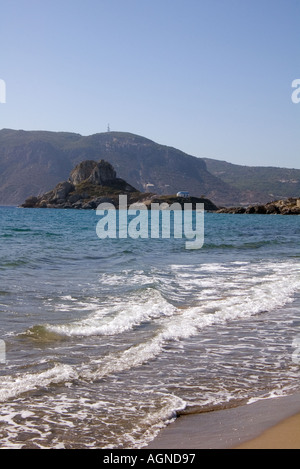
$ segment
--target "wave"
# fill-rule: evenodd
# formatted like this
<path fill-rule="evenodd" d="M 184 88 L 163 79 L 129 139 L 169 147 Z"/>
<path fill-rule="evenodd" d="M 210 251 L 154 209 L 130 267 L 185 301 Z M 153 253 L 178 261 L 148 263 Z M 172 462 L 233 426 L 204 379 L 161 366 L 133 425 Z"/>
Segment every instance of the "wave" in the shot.
<path fill-rule="evenodd" d="M 204 328 L 222 324 L 242 319 L 246 319 L 252 316 L 272 311 L 293 301 L 295 292 L 299 289 L 299 267 L 285 264 L 280 266 L 273 264 L 273 271 L 267 275 L 258 277 L 255 283 L 243 291 L 238 288 L 239 275 L 236 276 L 236 291 L 232 293 L 232 285 L 228 286 L 231 291 L 221 298 L 204 301 L 202 305 L 184 308 L 177 308 L 171 316 L 158 318 L 159 330 L 151 339 L 138 345 L 134 345 L 121 353 L 108 355 L 104 360 L 100 360 L 98 369 L 89 374 L 90 379 L 101 378 L 113 372 L 122 371 L 139 366 L 159 356 L 167 344 L 171 342 L 177 342 L 197 335 Z M 238 267 L 238 271 L 247 267 L 243 264 Z M 255 266 L 255 270 L 260 271 L 263 267 Z M 190 282 L 185 276 L 185 281 Z M 184 283 L 184 276 L 181 283 Z M 97 360 L 93 363 L 97 365 Z"/>
<path fill-rule="evenodd" d="M 59 336 L 65 336 L 69 337 L 76 336 L 111 335 L 120 334 L 144 323 L 165 316 L 170 316 L 176 312 L 176 308 L 165 300 L 158 291 L 150 288 L 145 288 L 143 294 L 133 295 L 125 301 L 121 300 L 117 301 L 117 304 L 103 307 L 86 318 L 79 321 L 60 325 L 53 325 L 35 326 L 27 331 L 26 335 L 38 338 L 42 331 L 45 336 L 53 334 L 55 339 Z"/>
<path fill-rule="evenodd" d="M 46 327 L 43 325 L 35 325 L 23 333 L 19 334 L 20 337 L 25 337 L 30 338 L 34 341 L 36 341 L 40 343 L 47 343 L 55 341 L 62 340 L 62 336 L 50 330 Z"/>
<path fill-rule="evenodd" d="M 21 374 L 13 376 L 5 376 L 0 378 L 0 401 L 6 401 L 17 396 L 36 389 L 47 386 L 51 384 L 56 384 L 79 378 L 76 368 L 65 364 L 56 364 L 51 368 L 42 372 Z"/>
<path fill-rule="evenodd" d="M 107 305 L 84 319 L 69 324 L 36 326 L 26 331 L 26 335 L 37 340 L 48 341 L 57 340 L 63 337 L 86 336 L 110 336 L 121 335 L 125 332 L 141 326 L 147 322 L 156 326 L 150 328 L 147 335 L 136 336 L 140 343 L 128 345 L 126 350 L 108 353 L 104 356 L 93 358 L 85 357 L 86 362 L 79 366 L 56 364 L 50 370 L 0 379 L 0 400 L 5 400 L 38 387 L 56 383 L 63 383 L 77 379 L 93 381 L 99 380 L 108 375 L 138 367 L 154 359 L 158 359 L 167 346 L 196 336 L 205 328 L 245 319 L 255 315 L 273 311 L 293 301 L 295 292 L 299 291 L 299 268 L 297 264 L 282 263 L 254 264 L 239 262 L 227 266 L 219 264 L 200 265 L 192 271 L 190 266 L 172 266 L 178 284 L 183 290 L 199 292 L 196 304 L 179 307 L 172 304 L 157 289 L 147 288 L 123 300 L 119 299 L 117 303 L 111 306 Z M 215 294 L 210 299 L 207 290 Z M 199 286 L 207 281 L 204 289 Z M 206 277 L 205 272 L 211 275 Z"/>
<path fill-rule="evenodd" d="M 94 298 L 93 304 L 72 301 L 71 309 L 77 308 L 81 311 L 88 310 L 92 311 L 87 317 L 70 323 L 55 325 L 51 324 L 37 325 L 25 332 L 29 337 L 45 339 L 50 338 L 56 339 L 61 336 L 69 337 L 106 336 L 118 335 L 149 322 L 156 322 L 159 327 L 164 327 L 164 320 L 168 322 L 168 330 L 174 330 L 175 326 L 183 331 L 191 329 L 190 335 L 194 333 L 194 328 L 250 316 L 279 307 L 292 300 L 293 294 L 299 287 L 299 269 L 296 264 L 284 263 L 266 263 L 233 262 L 229 264 L 204 264 L 192 268 L 188 265 L 171 266 L 172 278 L 156 273 L 155 286 L 150 287 L 136 286 L 134 292 L 123 296 L 109 298 L 101 307 Z M 125 277 L 121 274 L 115 274 L 114 282 L 121 283 L 121 287 L 127 286 L 134 281 L 135 275 Z M 155 281 L 145 274 L 144 279 L 145 285 Z M 174 338 L 181 337 L 176 332 Z M 61 306 L 66 309 L 65 305 Z"/>
<path fill-rule="evenodd" d="M 293 301 L 293 294 L 299 287 L 299 282 L 297 278 L 287 286 L 286 279 L 279 279 L 274 283 L 274 277 L 270 276 L 267 283 L 261 288 L 254 287 L 247 292 L 243 298 L 239 296 L 210 301 L 206 303 L 205 310 L 200 307 L 192 307 L 187 309 L 181 310 L 181 314 L 179 314 L 161 321 L 161 330 L 156 336 L 144 343 L 130 347 L 125 351 L 117 355 L 113 354 L 107 357 L 105 364 L 101 363 L 99 369 L 90 375 L 91 378 L 101 378 L 110 373 L 123 371 L 131 368 L 139 366 L 159 356 L 166 345 L 171 342 L 184 340 L 197 335 L 201 329 L 249 317 L 271 311 Z M 269 296 L 272 291 L 273 296 Z"/>

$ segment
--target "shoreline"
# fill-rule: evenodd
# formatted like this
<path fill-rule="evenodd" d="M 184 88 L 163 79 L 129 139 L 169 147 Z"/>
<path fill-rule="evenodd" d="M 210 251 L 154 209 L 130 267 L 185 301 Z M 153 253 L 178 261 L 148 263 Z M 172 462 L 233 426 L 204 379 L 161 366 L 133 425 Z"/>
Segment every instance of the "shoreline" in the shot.
<path fill-rule="evenodd" d="M 264 399 L 251 403 L 227 409 L 195 414 L 187 414 L 180 416 L 172 423 L 160 432 L 157 436 L 145 449 L 274 449 L 300 449 L 300 393 L 291 395 Z"/>

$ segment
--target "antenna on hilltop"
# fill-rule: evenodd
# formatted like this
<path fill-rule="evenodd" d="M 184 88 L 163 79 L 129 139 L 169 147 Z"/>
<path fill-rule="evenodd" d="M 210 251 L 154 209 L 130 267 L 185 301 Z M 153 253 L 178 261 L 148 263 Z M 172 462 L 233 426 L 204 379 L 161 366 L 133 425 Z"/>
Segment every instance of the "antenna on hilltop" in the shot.
<path fill-rule="evenodd" d="M 110 125 L 108 124 L 107 128 L 107 132 L 110 132 Z"/>

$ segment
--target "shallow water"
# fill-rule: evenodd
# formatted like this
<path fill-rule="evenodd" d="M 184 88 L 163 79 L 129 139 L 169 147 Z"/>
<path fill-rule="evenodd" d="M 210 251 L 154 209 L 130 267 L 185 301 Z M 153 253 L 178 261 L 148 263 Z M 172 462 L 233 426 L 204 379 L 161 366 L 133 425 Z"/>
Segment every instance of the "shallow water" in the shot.
<path fill-rule="evenodd" d="M 186 250 L 184 239 L 99 239 L 96 234 L 97 215 L 94 211 L 0 208 L 0 337 L 6 344 L 6 364 L 0 364 L 0 445 L 4 448 L 140 448 L 148 444 L 161 429 L 181 413 L 232 406 L 265 396 L 287 394 L 299 390 L 299 365 L 293 361 L 294 339 L 300 335 L 299 216 L 282 216 L 205 214 L 205 244 L 201 250 Z"/>

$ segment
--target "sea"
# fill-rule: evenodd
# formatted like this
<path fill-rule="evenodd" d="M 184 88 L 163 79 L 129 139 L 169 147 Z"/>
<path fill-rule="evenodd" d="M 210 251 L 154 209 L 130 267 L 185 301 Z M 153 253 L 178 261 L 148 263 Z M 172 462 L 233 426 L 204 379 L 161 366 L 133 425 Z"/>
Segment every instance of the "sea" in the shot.
<path fill-rule="evenodd" d="M 144 449 L 160 432 L 182 414 L 206 412 L 243 405 L 258 400 L 293 394 L 300 391 L 300 255 L 299 250 L 300 216 L 204 213 L 204 245 L 198 249 L 187 249 L 184 237 L 98 238 L 96 230 L 99 218 L 94 210 L 27 209 L 15 207 L 0 207 L 0 337 L 2 354 L 0 364 L 0 448 L 32 449 Z"/>

